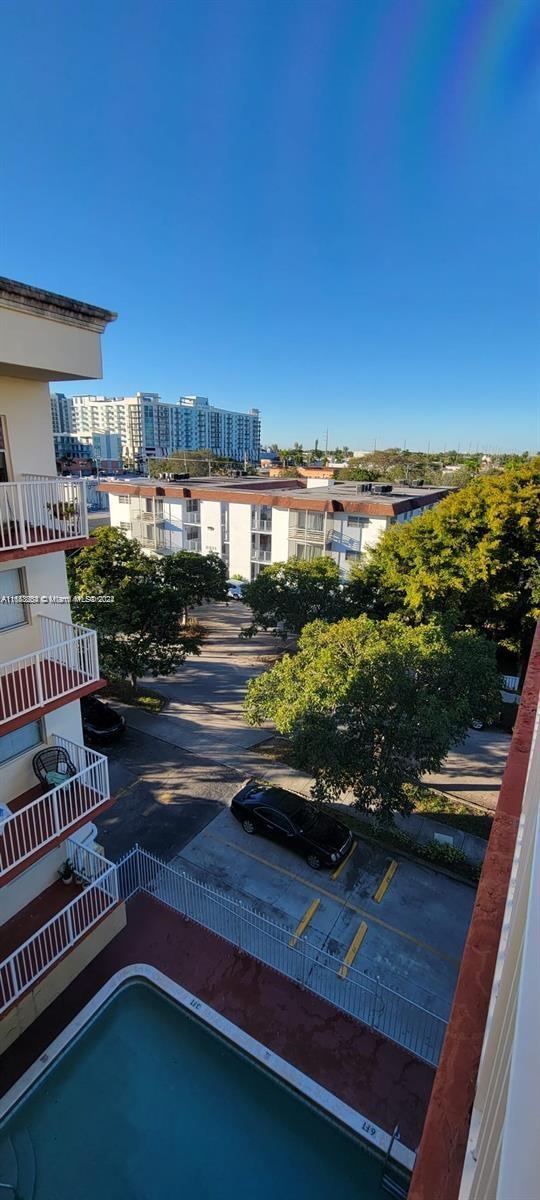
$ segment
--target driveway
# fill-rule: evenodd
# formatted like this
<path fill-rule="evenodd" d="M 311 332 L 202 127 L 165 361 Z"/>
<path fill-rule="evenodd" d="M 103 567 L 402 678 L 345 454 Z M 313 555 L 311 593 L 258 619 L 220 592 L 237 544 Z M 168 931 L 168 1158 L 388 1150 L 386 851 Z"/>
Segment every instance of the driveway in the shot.
<path fill-rule="evenodd" d="M 211 604 L 194 611 L 208 632 L 208 638 L 203 644 L 200 656 L 187 658 L 177 674 L 156 681 L 150 678 L 145 681 L 152 689 L 161 693 L 168 701 L 167 711 L 158 717 L 151 716 L 150 721 L 159 721 L 160 735 L 175 745 L 195 753 L 228 762 L 240 752 L 268 738 L 272 729 L 249 727 L 243 717 L 243 702 L 248 682 L 269 665 L 281 649 L 281 643 L 270 634 L 262 633 L 249 640 L 239 639 L 240 630 L 251 622 L 251 610 L 239 601 L 228 604 Z M 130 710 L 129 717 L 130 724 L 141 729 L 151 729 L 142 710 Z"/>
<path fill-rule="evenodd" d="M 463 742 L 450 752 L 440 771 L 425 777 L 423 782 L 457 800 L 476 805 L 493 811 L 496 807 L 503 774 L 510 743 L 510 735 L 502 730 L 489 729 L 478 731 L 471 731 Z"/>
<path fill-rule="evenodd" d="M 128 728 L 123 737 L 107 748 L 111 790 L 116 802 L 96 821 L 99 842 L 104 846 L 106 856 L 115 861 L 137 843 L 165 860 L 171 859 L 217 815 L 228 805 L 239 784 L 239 778 L 235 771 L 216 762 L 202 759 L 178 749 L 162 738 Z"/>

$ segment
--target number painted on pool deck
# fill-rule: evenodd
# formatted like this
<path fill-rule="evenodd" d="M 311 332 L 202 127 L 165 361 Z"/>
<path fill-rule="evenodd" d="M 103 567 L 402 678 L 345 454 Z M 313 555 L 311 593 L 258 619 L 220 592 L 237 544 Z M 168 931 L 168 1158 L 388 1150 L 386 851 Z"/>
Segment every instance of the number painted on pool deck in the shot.
<path fill-rule="evenodd" d="M 367 1133 L 372 1137 L 376 1137 L 376 1128 L 372 1125 L 370 1125 L 367 1121 L 363 1121 L 362 1126 L 363 1131 Z"/>

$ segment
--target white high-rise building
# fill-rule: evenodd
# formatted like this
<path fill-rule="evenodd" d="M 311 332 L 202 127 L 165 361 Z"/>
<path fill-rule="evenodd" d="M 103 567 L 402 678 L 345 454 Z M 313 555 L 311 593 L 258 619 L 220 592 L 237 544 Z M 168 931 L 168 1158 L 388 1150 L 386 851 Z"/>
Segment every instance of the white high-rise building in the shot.
<path fill-rule="evenodd" d="M 260 416 L 258 408 L 245 413 L 220 409 L 210 405 L 207 398 L 198 396 L 182 397 L 174 404 L 163 402 L 157 393 L 140 392 L 131 397 L 115 397 L 80 395 L 69 398 L 57 393 L 51 395 L 51 403 L 54 432 L 91 436 L 95 433 L 114 433 L 121 437 L 123 455 L 126 461 L 143 468 L 149 458 L 164 458 L 179 450 L 206 450 L 215 455 L 222 455 L 241 462 L 258 463 L 260 454 Z"/>

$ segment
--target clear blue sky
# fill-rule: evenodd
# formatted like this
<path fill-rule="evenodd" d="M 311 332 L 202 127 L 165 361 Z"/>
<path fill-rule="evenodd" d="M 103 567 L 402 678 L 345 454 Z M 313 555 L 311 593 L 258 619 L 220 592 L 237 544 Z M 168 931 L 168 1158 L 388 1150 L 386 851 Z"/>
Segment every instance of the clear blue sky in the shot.
<path fill-rule="evenodd" d="M 311 444 L 329 428 L 330 444 L 427 446 L 450 444 L 535 448 L 538 443 L 538 106 L 538 20 L 532 0 L 152 0 L 46 0 L 3 0 L 0 10 L 2 32 L 0 206 L 1 273 L 118 310 L 119 318 L 104 338 L 105 381 L 87 389 L 115 394 L 154 389 L 169 401 L 184 393 L 207 394 L 215 405 L 262 408 L 264 440 Z"/>

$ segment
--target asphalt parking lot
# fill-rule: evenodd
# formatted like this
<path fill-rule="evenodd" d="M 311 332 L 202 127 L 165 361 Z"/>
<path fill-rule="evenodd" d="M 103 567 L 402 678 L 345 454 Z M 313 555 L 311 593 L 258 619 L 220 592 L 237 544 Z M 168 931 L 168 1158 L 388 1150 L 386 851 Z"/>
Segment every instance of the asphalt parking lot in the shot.
<path fill-rule="evenodd" d="M 349 963 L 443 1018 L 448 1017 L 475 896 L 473 888 L 409 861 L 392 856 L 367 843 L 359 843 L 346 864 L 335 872 L 313 871 L 293 851 L 259 836 L 248 836 L 226 807 L 186 844 L 173 863 L 236 898 L 242 899 L 262 914 L 316 946 Z M 389 879 L 387 873 L 393 861 L 397 866 Z"/>

